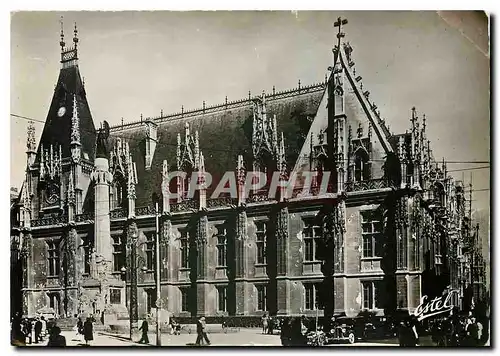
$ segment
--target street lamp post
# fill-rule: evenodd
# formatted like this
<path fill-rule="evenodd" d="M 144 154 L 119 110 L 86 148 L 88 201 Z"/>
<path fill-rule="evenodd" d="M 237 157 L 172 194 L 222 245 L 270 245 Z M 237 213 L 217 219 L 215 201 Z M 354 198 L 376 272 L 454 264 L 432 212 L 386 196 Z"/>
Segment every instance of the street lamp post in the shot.
<path fill-rule="evenodd" d="M 156 299 L 155 303 L 156 307 L 156 345 L 161 347 L 161 333 L 160 318 L 161 296 L 160 263 L 160 247 L 159 224 L 159 210 L 158 197 L 155 193 L 153 196 L 153 200 L 155 204 L 155 265 Z"/>
<path fill-rule="evenodd" d="M 133 303 L 132 298 L 132 282 L 131 285 L 131 295 L 130 302 L 127 301 L 126 284 L 126 275 L 127 269 L 124 265 L 120 270 L 122 278 L 125 282 L 125 305 L 129 304 L 129 311 L 130 315 L 129 319 L 130 323 L 130 339 L 132 342 L 133 329 L 134 321 L 137 322 L 138 316 L 134 318 L 133 315 L 134 314 L 133 310 L 137 311 L 137 298 L 135 299 L 135 303 Z M 137 269 L 130 268 L 131 278 L 131 283 L 134 277 L 137 278 Z M 147 272 L 147 267 L 144 266 L 140 269 L 144 272 Z M 139 257 L 135 259 L 136 261 L 135 265 L 137 265 L 137 261 L 139 261 L 142 259 Z M 135 284 L 135 295 L 137 295 L 137 284 Z M 132 266 L 132 261 L 131 264 Z"/>
<path fill-rule="evenodd" d="M 130 265 L 131 286 L 130 297 L 130 340 L 132 341 L 133 336 L 135 329 L 137 329 L 138 316 L 137 293 L 137 253 L 136 249 L 137 247 L 138 235 L 136 230 L 134 229 L 132 236 L 131 246 Z"/>

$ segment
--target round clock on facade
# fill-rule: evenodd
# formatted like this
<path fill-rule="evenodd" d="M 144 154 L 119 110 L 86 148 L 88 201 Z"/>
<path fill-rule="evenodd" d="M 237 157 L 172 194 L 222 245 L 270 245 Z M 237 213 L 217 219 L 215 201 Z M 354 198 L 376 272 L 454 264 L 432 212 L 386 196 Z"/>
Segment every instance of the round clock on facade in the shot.
<path fill-rule="evenodd" d="M 61 117 L 65 114 L 66 110 L 64 106 L 62 107 L 60 107 L 57 114 L 58 114 L 58 117 Z"/>

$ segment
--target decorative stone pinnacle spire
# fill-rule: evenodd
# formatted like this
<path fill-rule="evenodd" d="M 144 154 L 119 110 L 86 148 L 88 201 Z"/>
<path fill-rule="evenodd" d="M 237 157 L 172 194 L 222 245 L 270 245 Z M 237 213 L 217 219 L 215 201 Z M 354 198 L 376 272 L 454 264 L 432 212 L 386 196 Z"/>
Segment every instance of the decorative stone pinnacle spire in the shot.
<path fill-rule="evenodd" d="M 73 111 L 72 122 L 71 143 L 74 144 L 80 144 L 79 120 L 78 113 L 78 105 L 76 97 L 76 93 L 73 96 Z"/>
<path fill-rule="evenodd" d="M 35 130 L 34 122 L 32 121 L 30 121 L 27 130 L 27 151 L 30 152 L 35 152 L 36 150 Z"/>
<path fill-rule="evenodd" d="M 162 190 L 164 193 L 168 193 L 170 192 L 169 190 L 168 171 L 168 165 L 167 160 L 164 160 L 163 162 L 162 175 Z"/>
<path fill-rule="evenodd" d="M 76 49 L 78 41 L 78 31 L 76 21 L 74 24 L 74 34 L 73 41 L 75 45 L 75 49 Z"/>
<path fill-rule="evenodd" d="M 64 37 L 63 20 L 63 16 L 61 16 L 60 20 L 60 24 L 61 28 L 60 35 L 61 40 L 60 41 L 61 50 L 63 51 L 65 46 Z"/>

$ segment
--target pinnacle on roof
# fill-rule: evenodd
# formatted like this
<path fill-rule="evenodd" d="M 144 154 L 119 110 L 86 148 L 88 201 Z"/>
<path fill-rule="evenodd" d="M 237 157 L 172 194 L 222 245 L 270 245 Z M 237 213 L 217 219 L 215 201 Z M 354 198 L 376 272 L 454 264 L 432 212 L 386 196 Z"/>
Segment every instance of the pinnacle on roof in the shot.
<path fill-rule="evenodd" d="M 77 65 L 78 56 L 77 51 L 77 45 L 79 40 L 78 37 L 78 31 L 77 26 L 75 21 L 74 29 L 73 46 L 67 48 L 64 39 L 64 28 L 63 19 L 62 15 L 60 20 L 61 30 L 60 35 L 61 39 L 60 43 L 61 49 L 61 60 L 62 68 L 65 68 Z"/>

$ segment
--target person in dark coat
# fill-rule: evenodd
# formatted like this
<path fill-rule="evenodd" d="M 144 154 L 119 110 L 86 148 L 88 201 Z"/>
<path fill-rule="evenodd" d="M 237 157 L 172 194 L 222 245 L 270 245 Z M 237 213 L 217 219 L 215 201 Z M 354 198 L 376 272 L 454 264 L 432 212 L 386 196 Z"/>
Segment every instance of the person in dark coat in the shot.
<path fill-rule="evenodd" d="M 18 312 L 14 317 L 12 321 L 11 331 L 12 333 L 11 339 L 11 343 L 14 345 L 24 345 L 26 341 L 25 336 L 22 330 L 22 322 L 21 317 Z"/>
<path fill-rule="evenodd" d="M 32 329 L 33 327 L 31 321 L 27 318 L 26 317 L 23 321 L 22 325 L 23 327 L 23 332 L 25 336 L 26 345 L 27 344 L 31 344 L 32 342 Z"/>
<path fill-rule="evenodd" d="M 84 336 L 86 344 L 87 345 L 89 345 L 89 341 L 92 341 L 93 339 L 93 326 L 92 319 L 89 317 L 88 317 L 85 322 L 83 326 L 84 332 Z"/>
<path fill-rule="evenodd" d="M 35 341 L 33 342 L 37 343 L 42 340 L 41 339 L 42 323 L 39 318 L 37 318 L 34 327 L 35 337 Z"/>
<path fill-rule="evenodd" d="M 290 344 L 290 318 L 285 318 L 282 323 L 280 335 L 281 342 L 282 346 L 289 346 Z"/>
<path fill-rule="evenodd" d="M 477 323 L 474 317 L 471 317 L 466 330 L 466 346 L 468 346 L 473 347 L 478 346 L 478 328 Z"/>
<path fill-rule="evenodd" d="M 143 343 L 149 344 L 148 333 L 148 329 L 149 329 L 147 320 L 145 319 L 142 324 L 139 330 L 142 330 L 142 335 L 140 341 L 139 339 L 139 343 Z"/>
<path fill-rule="evenodd" d="M 204 339 L 205 341 L 208 345 L 210 345 L 210 341 L 208 338 L 206 331 L 206 324 L 205 319 L 206 318 L 202 317 L 197 321 L 197 334 L 196 345 L 201 345 Z"/>
<path fill-rule="evenodd" d="M 268 319 L 268 330 L 267 334 L 273 335 L 274 331 L 275 318 L 270 315 Z"/>
<path fill-rule="evenodd" d="M 60 335 L 61 331 L 62 330 L 58 327 L 56 326 L 51 329 L 51 334 L 50 334 L 47 346 L 50 347 L 65 347 L 66 345 L 66 340 L 64 336 Z"/>

